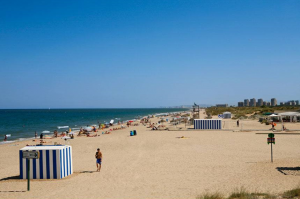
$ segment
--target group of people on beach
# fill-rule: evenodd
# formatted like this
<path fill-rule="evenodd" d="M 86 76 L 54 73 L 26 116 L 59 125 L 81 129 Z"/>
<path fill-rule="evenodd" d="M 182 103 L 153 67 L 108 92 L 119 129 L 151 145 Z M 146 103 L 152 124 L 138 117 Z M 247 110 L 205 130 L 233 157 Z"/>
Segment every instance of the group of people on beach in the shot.
<path fill-rule="evenodd" d="M 155 123 L 152 123 L 151 125 L 151 122 L 147 128 L 151 128 L 151 130 L 159 130 L 161 128 L 165 128 L 166 126 L 162 124 L 159 123 L 161 122 L 157 123 L 156 122 L 156 126 Z"/>

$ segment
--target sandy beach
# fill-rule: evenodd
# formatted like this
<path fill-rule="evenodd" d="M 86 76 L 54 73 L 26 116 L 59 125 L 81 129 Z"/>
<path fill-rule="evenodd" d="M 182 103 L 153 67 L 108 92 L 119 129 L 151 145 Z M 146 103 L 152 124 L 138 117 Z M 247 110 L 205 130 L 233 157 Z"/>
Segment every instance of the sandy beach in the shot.
<path fill-rule="evenodd" d="M 73 162 L 74 174 L 64 179 L 58 180 L 31 180 L 31 192 L 26 191 L 27 181 L 18 179 L 19 167 L 18 150 L 28 144 L 33 144 L 31 140 L 8 144 L 0 145 L 0 199 L 25 198 L 106 198 L 110 199 L 125 198 L 131 199 L 140 198 L 193 198 L 206 192 L 219 192 L 227 195 L 236 189 L 243 187 L 250 191 L 274 193 L 280 193 L 297 186 L 300 181 L 300 170 L 291 170 L 291 168 L 300 166 L 299 142 L 300 135 L 276 135 L 276 143 L 274 147 L 274 163 L 270 163 L 270 147 L 267 143 L 267 134 L 255 134 L 261 131 L 246 132 L 232 131 L 200 131 L 188 130 L 193 126 L 189 126 L 184 130 L 185 125 L 181 123 L 182 131 L 152 131 L 143 125 L 133 126 L 96 137 L 77 137 L 69 142 L 73 149 Z M 263 133 L 267 133 L 272 131 L 267 131 L 270 127 L 253 120 L 246 120 L 243 128 L 264 129 Z M 96 172 L 95 158 L 94 154 L 99 146 L 103 154 L 102 169 L 100 173 Z M 238 130 L 234 120 L 228 120 L 228 129 Z M 129 130 L 137 129 L 137 136 L 129 136 Z M 300 124 L 291 124 L 289 128 L 300 129 Z M 50 141 L 64 143 L 59 137 Z M 186 139 L 179 139 L 182 135 Z M 151 121 L 157 122 L 157 118 Z"/>
<path fill-rule="evenodd" d="M 0 6 L 0 199 L 300 199 L 300 91 L 298 82 L 300 71 L 300 0 L 189 0 L 71 1 L 8 1 L 2 0 Z"/>

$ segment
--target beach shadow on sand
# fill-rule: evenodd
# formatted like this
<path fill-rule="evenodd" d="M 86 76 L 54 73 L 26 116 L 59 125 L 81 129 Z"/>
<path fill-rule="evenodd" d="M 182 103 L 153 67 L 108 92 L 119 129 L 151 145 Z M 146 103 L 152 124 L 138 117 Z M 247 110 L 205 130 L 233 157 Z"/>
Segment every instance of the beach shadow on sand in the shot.
<path fill-rule="evenodd" d="M 13 193 L 22 192 L 27 192 L 25 191 L 0 191 L 1 192 L 9 192 Z"/>
<path fill-rule="evenodd" d="M 82 171 L 79 173 L 96 173 L 96 171 Z"/>
<path fill-rule="evenodd" d="M 276 169 L 281 173 L 285 175 L 289 175 L 300 176 L 300 167 L 277 167 Z"/>
<path fill-rule="evenodd" d="M 0 179 L 0 181 L 14 180 L 19 180 L 20 178 L 20 176 L 18 175 L 16 176 L 12 176 Z"/>
<path fill-rule="evenodd" d="M 4 181 L 15 180 L 20 180 L 20 176 L 18 175 L 16 176 L 12 176 L 0 179 L 0 181 Z M 12 193 L 25 192 L 27 191 L 20 191 L 14 190 L 11 190 L 7 191 L 0 191 L 0 193 L 5 193 L 3 192 Z"/>

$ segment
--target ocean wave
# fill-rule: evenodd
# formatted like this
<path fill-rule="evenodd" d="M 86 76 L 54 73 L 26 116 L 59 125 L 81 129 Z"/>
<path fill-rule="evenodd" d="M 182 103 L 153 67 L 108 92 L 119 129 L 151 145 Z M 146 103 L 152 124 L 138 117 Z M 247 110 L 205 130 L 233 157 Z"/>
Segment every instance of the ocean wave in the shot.
<path fill-rule="evenodd" d="M 33 138 L 19 138 L 16 140 L 20 141 L 29 140 Z"/>
<path fill-rule="evenodd" d="M 82 122 L 75 124 L 73 120 L 69 120 L 69 115 L 66 120 L 65 117 L 61 117 L 59 121 L 58 119 L 56 123 L 56 120 L 51 121 L 51 123 L 48 119 L 45 124 L 37 119 L 41 116 L 39 116 L 39 112 L 43 112 L 42 111 L 38 111 L 34 113 L 35 117 L 33 119 L 37 118 L 36 120 L 38 121 L 37 126 L 31 129 L 30 130 L 26 129 L 26 126 L 18 129 L 7 132 L 7 134 L 11 134 L 12 136 L 7 139 L 10 141 L 2 142 L 4 140 L 1 140 L 1 144 L 9 143 L 15 141 L 21 141 L 33 135 L 34 135 L 34 131 L 39 132 L 41 132 L 45 134 L 52 132 L 56 129 L 62 129 L 58 131 L 66 131 L 68 128 L 73 127 L 72 130 L 79 130 L 81 126 L 83 129 L 88 124 L 94 124 L 93 126 L 99 127 L 96 123 L 98 121 L 106 121 L 100 123 L 104 124 L 103 123 L 109 124 L 109 119 L 107 118 L 111 118 L 116 121 L 114 121 L 114 123 L 118 123 L 118 119 L 119 121 L 122 117 L 122 122 L 123 124 L 130 120 L 135 121 L 137 121 L 134 115 L 131 114 L 131 110 L 128 110 L 128 116 L 127 113 L 119 112 L 123 114 L 117 115 L 113 115 L 114 113 L 109 114 L 110 116 L 105 117 L 101 115 L 97 118 L 91 117 L 91 120 L 85 120 L 81 121 L 80 117 L 78 117 L 78 122 Z M 161 115 L 174 114 L 180 112 L 184 112 L 182 111 L 169 111 L 165 109 L 167 111 L 159 111 L 151 113 L 149 113 L 145 112 L 143 115 L 143 112 L 135 114 L 137 115 L 141 118 L 150 116 L 151 117 L 157 115 Z M 56 126 L 61 122 L 63 122 L 69 125 L 63 126 L 65 125 Z M 23 116 L 17 112 L 16 115 L 24 117 L 25 116 Z M 25 137 L 24 139 L 18 140 L 19 137 Z M 31 110 L 26 111 L 30 113 L 31 113 Z M 45 129 L 49 129 L 49 131 L 47 130 L 42 130 Z M 77 112 L 81 113 L 81 111 Z M 91 127 L 91 125 L 88 125 L 89 126 Z M 135 112 L 134 109 L 133 112 Z"/>
<path fill-rule="evenodd" d="M 0 145 L 5 144 L 7 144 L 12 143 L 17 141 L 4 141 L 6 142 L 2 141 L 1 140 Z"/>
<path fill-rule="evenodd" d="M 57 126 L 58 129 L 69 128 L 69 126 Z"/>

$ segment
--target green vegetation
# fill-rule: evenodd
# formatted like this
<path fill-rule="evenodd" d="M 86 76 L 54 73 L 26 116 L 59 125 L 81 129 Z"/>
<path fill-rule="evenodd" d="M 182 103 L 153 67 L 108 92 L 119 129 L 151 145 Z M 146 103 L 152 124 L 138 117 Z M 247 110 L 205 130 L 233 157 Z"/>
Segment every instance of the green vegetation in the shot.
<path fill-rule="evenodd" d="M 206 112 L 208 116 L 218 115 L 228 111 L 235 115 L 235 118 L 245 117 L 247 118 L 246 114 L 247 115 L 261 115 L 268 112 L 270 113 L 274 113 L 275 110 L 298 111 L 300 108 L 299 106 L 285 106 L 267 107 L 263 106 L 261 107 L 210 107 L 206 109 Z"/>
<path fill-rule="evenodd" d="M 196 197 L 196 199 L 224 199 L 224 198 L 221 194 L 217 193 L 209 194 L 211 193 L 206 193 L 200 196 Z"/>
<path fill-rule="evenodd" d="M 259 192 L 251 193 L 249 192 L 243 187 L 238 190 L 234 191 L 228 198 L 229 199 L 261 199 L 259 198 L 263 199 L 267 199 L 272 198 L 269 194 L 263 193 L 257 193 Z"/>
<path fill-rule="evenodd" d="M 229 197 L 225 197 L 221 194 L 219 192 L 211 193 L 206 193 L 195 198 L 198 199 L 278 199 L 276 198 L 280 199 L 284 198 L 285 199 L 292 199 L 292 198 L 296 199 L 300 199 L 300 186 L 297 187 L 297 188 L 290 190 L 287 191 L 282 194 L 275 195 L 271 195 L 266 193 L 252 192 L 248 192 L 244 187 L 240 187 L 242 188 L 236 190 L 229 195 Z"/>
<path fill-rule="evenodd" d="M 256 192 L 252 193 L 247 191 L 246 189 L 242 187 L 243 188 L 238 189 L 231 193 L 229 197 L 225 197 L 219 193 L 218 192 L 210 194 L 208 193 L 203 194 L 203 195 L 196 197 L 196 199 L 274 199 L 277 197 L 269 194 Z"/>
<path fill-rule="evenodd" d="M 283 198 L 300 198 L 300 187 L 297 187 L 297 188 L 290 190 L 287 191 L 283 193 Z"/>

